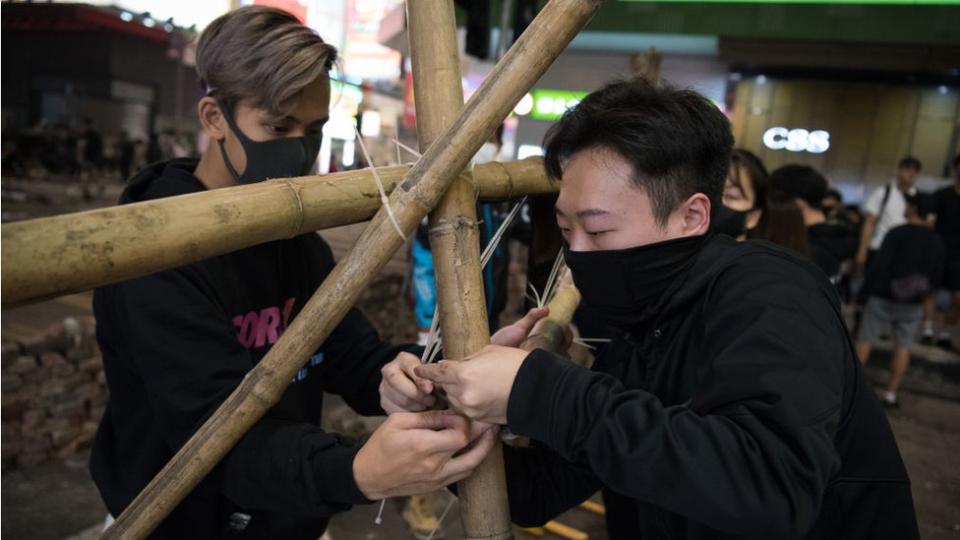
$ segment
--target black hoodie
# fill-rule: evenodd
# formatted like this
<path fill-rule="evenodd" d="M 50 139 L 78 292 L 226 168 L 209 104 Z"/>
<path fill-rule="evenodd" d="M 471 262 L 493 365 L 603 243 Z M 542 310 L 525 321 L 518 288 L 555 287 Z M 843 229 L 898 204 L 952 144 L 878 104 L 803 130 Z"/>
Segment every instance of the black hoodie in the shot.
<path fill-rule="evenodd" d="M 520 524 L 540 524 L 603 488 L 611 539 L 728 539 L 735 538 L 888 539 L 907 540 L 919 538 L 908 478 L 888 423 L 860 367 L 843 324 L 835 291 L 810 262 L 768 243 L 742 242 L 719 235 L 708 241 L 678 290 L 626 337 L 613 342 L 591 372 L 549 353 L 534 350 L 522 365 L 513 386 L 507 412 L 509 429 L 537 441 L 533 448 L 505 448 L 511 515 Z"/>
<path fill-rule="evenodd" d="M 835 278 L 839 276 L 844 261 L 851 259 L 855 256 L 859 240 L 854 231 L 840 224 L 820 223 L 808 227 L 808 237 L 812 259 L 819 268 L 830 278 Z"/>
<path fill-rule="evenodd" d="M 247 372 L 266 354 L 335 264 L 329 246 L 315 233 L 251 247 L 189 265 L 97 289 L 94 298 L 98 342 L 102 350 L 110 397 L 91 454 L 91 473 L 111 514 L 118 515 L 241 381 Z M 380 368 L 402 349 L 382 343 L 373 327 L 359 312 L 353 309 L 291 383 L 279 403 L 248 432 L 203 482 L 177 507 L 155 533 L 155 538 L 317 538 L 325 529 L 330 514 L 367 501 L 356 485 L 351 471 L 357 444 L 320 428 L 323 391 L 340 394 L 354 410 L 367 415 L 384 414 L 379 405 Z M 196 160 L 177 160 L 148 167 L 131 182 L 120 199 L 121 204 L 203 191 L 204 187 L 192 173 Z"/>

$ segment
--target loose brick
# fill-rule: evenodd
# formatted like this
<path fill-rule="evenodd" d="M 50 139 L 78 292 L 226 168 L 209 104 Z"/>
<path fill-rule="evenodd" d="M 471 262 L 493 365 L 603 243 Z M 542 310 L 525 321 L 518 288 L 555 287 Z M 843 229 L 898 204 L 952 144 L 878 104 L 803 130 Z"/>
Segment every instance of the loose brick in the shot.
<path fill-rule="evenodd" d="M 103 370 L 102 358 L 98 355 L 96 355 L 79 361 L 77 366 L 80 371 L 92 373 L 96 373 Z"/>
<path fill-rule="evenodd" d="M 51 441 L 55 448 L 60 448 L 77 438 L 80 433 L 80 427 L 74 423 L 75 424 L 70 424 L 60 429 L 55 430 L 50 433 Z"/>
<path fill-rule="evenodd" d="M 37 360 L 34 356 L 24 355 L 18 357 L 13 363 L 9 369 L 9 373 L 16 374 L 24 374 L 36 370 L 38 366 Z"/>
<path fill-rule="evenodd" d="M 35 356 L 50 349 L 45 335 L 40 333 L 34 335 L 22 338 L 18 341 L 23 354 Z"/>
<path fill-rule="evenodd" d="M 0 348 L 0 369 L 6 371 L 16 360 L 21 354 L 20 344 L 13 342 L 4 342 Z"/>
<path fill-rule="evenodd" d="M 57 366 L 66 364 L 67 361 L 61 353 L 48 351 L 40 354 L 39 357 L 41 366 L 48 369 L 51 369 Z"/>
<path fill-rule="evenodd" d="M 71 400 L 57 402 L 47 407 L 47 411 L 51 417 L 58 419 L 67 417 L 80 416 L 86 412 L 84 401 L 79 399 L 69 399 Z"/>
<path fill-rule="evenodd" d="M 4 395 L 5 394 L 14 392 L 20 388 L 23 384 L 23 379 L 17 374 L 10 373 L 0 377 L 0 389 Z"/>
<path fill-rule="evenodd" d="M 25 411 L 22 417 L 22 427 L 25 431 L 30 430 L 34 430 L 39 426 L 44 423 L 48 417 L 46 411 L 43 409 L 30 409 Z"/>

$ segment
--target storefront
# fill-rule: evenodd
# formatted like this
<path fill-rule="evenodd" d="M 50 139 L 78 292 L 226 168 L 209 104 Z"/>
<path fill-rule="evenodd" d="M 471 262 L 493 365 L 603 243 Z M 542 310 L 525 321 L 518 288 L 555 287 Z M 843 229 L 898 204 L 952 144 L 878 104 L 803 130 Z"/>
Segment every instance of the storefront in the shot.
<path fill-rule="evenodd" d="M 821 171 L 853 201 L 859 201 L 871 187 L 882 184 L 890 179 L 900 158 L 906 155 L 916 156 L 924 165 L 919 185 L 920 189 L 934 189 L 946 174 L 945 167 L 960 150 L 960 94 L 957 89 L 942 85 L 902 85 L 879 83 L 800 79 L 781 79 L 761 75 L 743 78 L 733 84 L 729 114 L 732 120 L 736 144 L 757 154 L 771 170 L 788 163 L 806 163 Z"/>

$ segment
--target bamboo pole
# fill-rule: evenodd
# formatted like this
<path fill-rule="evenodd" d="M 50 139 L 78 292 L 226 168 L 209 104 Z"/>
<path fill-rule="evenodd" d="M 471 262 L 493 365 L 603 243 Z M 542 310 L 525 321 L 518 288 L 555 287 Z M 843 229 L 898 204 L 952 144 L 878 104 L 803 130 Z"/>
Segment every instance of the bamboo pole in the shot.
<path fill-rule="evenodd" d="M 380 206 L 378 190 L 369 169 L 324 175 L 277 180 L 46 218 L 33 219 L 2 225 L 2 301 L 5 308 L 84 290 L 180 266 L 264 242 L 286 238 L 309 232 L 369 220 Z M 502 200 L 520 195 L 555 192 L 558 186 L 545 175 L 539 157 L 518 161 L 486 164 L 475 168 L 473 179 L 482 200 Z M 378 168 L 386 190 L 390 193 L 411 166 Z"/>
<path fill-rule="evenodd" d="M 558 350 L 564 339 L 564 328 L 571 323 L 574 313 L 579 305 L 582 296 L 573 283 L 571 273 L 566 271 L 553 297 L 548 304 L 549 310 L 548 316 L 538 321 L 520 348 L 530 351 L 537 348 L 553 352 Z"/>
<path fill-rule="evenodd" d="M 389 258 L 405 242 L 394 228 L 394 220 L 407 235 L 437 202 L 471 157 L 522 96 L 543 73 L 600 6 L 603 0 L 551 0 L 493 70 L 453 123 L 414 166 L 390 198 L 390 206 L 378 211 L 351 251 L 330 273 L 280 339 L 248 374 L 237 388 L 130 504 L 104 534 L 104 538 L 144 538 L 178 505 L 240 439 L 281 397 L 292 377 L 328 336 Z M 388 217 L 388 209 L 392 209 L 394 219 Z"/>
<path fill-rule="evenodd" d="M 460 361 L 488 344 L 490 338 L 481 269 L 476 198 L 469 179 L 461 175 L 450 187 L 430 216 L 430 243 L 436 276 L 437 300 L 445 357 Z M 464 103 L 453 0 L 408 0 L 407 11 L 415 102 L 417 106 L 417 128 L 420 150 L 425 151 L 451 124 Z M 502 449 L 497 445 L 470 477 L 458 483 L 462 527 L 466 539 L 512 539 L 512 528 L 507 497 Z"/>

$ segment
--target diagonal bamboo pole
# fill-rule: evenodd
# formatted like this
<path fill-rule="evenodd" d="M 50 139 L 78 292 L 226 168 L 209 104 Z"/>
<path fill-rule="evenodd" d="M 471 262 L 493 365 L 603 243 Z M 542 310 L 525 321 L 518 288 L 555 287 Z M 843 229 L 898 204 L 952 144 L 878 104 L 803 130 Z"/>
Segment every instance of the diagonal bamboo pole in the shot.
<path fill-rule="evenodd" d="M 274 180 L 252 185 L 235 187 L 2 225 L 2 301 L 5 308 L 84 290 L 180 266 L 253 245 L 318 230 L 368 220 L 380 206 L 378 190 L 369 169 L 327 175 Z M 521 195 L 555 192 L 558 185 L 547 177 L 538 157 L 525 160 L 477 166 L 472 177 L 482 200 L 499 200 Z M 411 166 L 396 166 L 377 169 L 387 192 L 391 192 Z"/>
<path fill-rule="evenodd" d="M 469 179 L 462 176 L 454 181 L 430 216 L 430 241 L 436 277 L 437 297 L 445 358 L 461 360 L 488 344 L 490 339 L 481 268 L 475 193 Z M 453 0 L 407 0 L 407 11 L 415 100 L 417 107 L 417 132 L 421 151 L 426 151 L 452 123 L 463 106 L 463 94 Z M 507 496 L 502 450 L 498 445 L 470 477 L 460 482 L 458 492 L 461 505 L 461 518 L 465 538 L 504 539 L 513 537 Z"/>
<path fill-rule="evenodd" d="M 388 216 L 386 209 L 381 209 L 373 218 L 350 253 L 334 268 L 281 338 L 249 373 L 238 387 L 131 503 L 104 534 L 104 538 L 145 538 L 182 501 L 263 414 L 279 400 L 295 373 L 328 336 L 388 259 L 404 242 Z M 414 166 L 389 199 L 394 217 L 407 235 L 437 202 L 482 143 L 602 4 L 602 0 L 551 0 L 496 66 L 453 123 Z"/>

